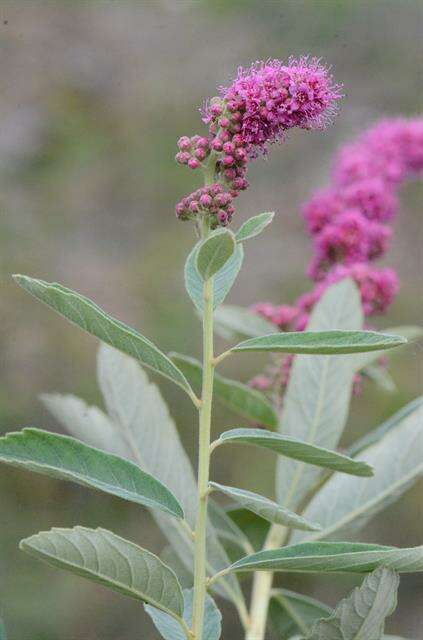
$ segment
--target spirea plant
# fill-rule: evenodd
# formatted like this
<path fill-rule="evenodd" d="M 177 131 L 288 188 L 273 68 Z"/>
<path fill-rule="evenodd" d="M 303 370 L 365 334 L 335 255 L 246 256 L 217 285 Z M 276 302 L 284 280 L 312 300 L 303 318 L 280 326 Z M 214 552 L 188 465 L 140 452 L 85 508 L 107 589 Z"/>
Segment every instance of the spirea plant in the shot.
<path fill-rule="evenodd" d="M 29 293 L 102 342 L 98 356 L 98 378 L 106 412 L 72 395 L 43 394 L 43 402 L 72 437 L 30 428 L 0 438 L 0 460 L 13 466 L 67 480 L 134 502 L 149 510 L 168 543 L 159 557 L 144 547 L 142 536 L 132 542 L 102 528 L 57 528 L 25 538 L 19 545 L 27 553 L 140 601 L 164 640 L 220 640 L 222 629 L 219 599 L 232 602 L 246 640 L 265 640 L 273 629 L 277 638 L 303 640 L 379 640 L 385 637 L 385 619 L 395 610 L 400 573 L 423 571 L 423 547 L 402 548 L 352 541 L 350 536 L 412 485 L 423 470 L 423 401 L 418 398 L 342 453 L 336 450 L 347 421 L 351 393 L 366 376 L 387 382 L 384 353 L 420 335 L 416 327 L 398 327 L 381 334 L 363 325 L 365 317 L 385 310 L 397 291 L 398 281 L 391 269 L 375 269 L 370 263 L 386 251 L 392 232 L 387 224 L 397 210 L 396 190 L 405 177 L 423 167 L 422 121 L 384 121 L 342 152 L 334 170 L 333 186 L 313 197 L 303 208 L 316 251 L 309 270 L 316 287 L 291 306 L 260 303 L 249 310 L 223 304 L 241 268 L 248 245 L 271 223 L 274 213 L 262 213 L 230 230 L 236 196 L 247 187 L 248 164 L 266 153 L 272 143 L 282 142 L 290 128 L 322 129 L 335 114 L 342 92 L 320 60 L 302 58 L 284 63 L 274 60 L 239 70 L 236 79 L 202 107 L 206 134 L 180 137 L 176 160 L 199 173 L 204 183 L 175 206 L 178 219 L 192 222 L 198 236 L 185 264 L 185 287 L 203 326 L 202 362 L 191 355 L 167 354 L 137 330 L 110 316 L 90 299 L 59 284 L 17 274 L 16 281 Z M 210 463 L 222 447 L 246 446 L 254 466 L 256 447 L 273 451 L 276 461 L 275 500 L 244 489 L 215 482 Z M 273 585 L 274 575 L 301 573 L 357 574 L 361 584 L 333 609 L 311 597 Z M 191 425 L 198 440 L 197 479 L 157 386 L 150 381 L 146 369 L 172 381 L 187 395 L 198 413 L 198 427 Z M 249 385 L 229 379 L 220 373 L 223 361 L 251 352 L 273 353 L 271 368 Z M 213 402 L 221 402 L 239 417 L 233 427 L 211 442 Z M 216 331 L 228 340 L 227 350 L 216 354 L 213 340 Z M 252 589 L 241 579 L 252 576 Z"/>

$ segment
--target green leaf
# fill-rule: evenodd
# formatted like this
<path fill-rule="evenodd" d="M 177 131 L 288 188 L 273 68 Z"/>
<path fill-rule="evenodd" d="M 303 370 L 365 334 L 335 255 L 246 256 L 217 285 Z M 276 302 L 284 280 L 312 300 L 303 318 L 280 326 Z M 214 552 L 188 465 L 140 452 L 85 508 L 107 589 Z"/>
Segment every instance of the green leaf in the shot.
<path fill-rule="evenodd" d="M 173 570 L 182 588 L 187 589 L 192 588 L 193 584 L 193 576 L 191 572 L 187 570 L 185 566 L 180 559 L 171 545 L 167 544 L 162 550 L 159 556 L 163 563 Z"/>
<path fill-rule="evenodd" d="M 245 429 L 241 428 L 230 430 L 221 434 L 216 444 L 242 443 L 248 445 L 252 445 L 268 449 L 278 454 L 310 464 L 351 475 L 368 477 L 373 475 L 372 467 L 366 463 L 352 459 L 345 455 L 297 440 L 289 436 L 285 436 L 260 429 Z"/>
<path fill-rule="evenodd" d="M 274 217 L 274 212 L 265 212 L 252 217 L 243 224 L 236 234 L 236 238 L 237 242 L 242 242 L 258 235 L 271 223 Z"/>
<path fill-rule="evenodd" d="M 178 518 L 183 518 L 183 510 L 173 494 L 160 482 L 129 461 L 86 445 L 73 438 L 36 429 L 25 429 L 20 432 L 10 433 L 0 439 L 0 460 L 15 467 L 22 468 L 56 478 L 73 481 L 81 485 L 100 490 L 132 502 L 159 509 Z"/>
<path fill-rule="evenodd" d="M 353 444 L 347 451 L 348 455 L 352 456 L 356 455 L 369 446 L 378 442 L 409 415 L 413 413 L 423 405 L 423 396 L 420 396 L 401 408 L 399 411 L 389 418 L 378 427 L 365 435 Z"/>
<path fill-rule="evenodd" d="M 309 636 L 309 640 L 381 640 L 384 630 L 386 618 L 392 614 L 397 604 L 397 593 L 399 585 L 399 576 L 391 569 L 380 567 L 365 578 L 361 586 L 353 590 L 351 594 L 340 602 L 331 616 L 316 622 Z"/>
<path fill-rule="evenodd" d="M 355 372 L 355 355 L 335 356 L 298 355 L 294 359 L 284 399 L 279 432 L 310 444 L 332 450 L 337 447 L 346 423 Z M 308 328 L 314 331 L 361 329 L 363 323 L 363 315 L 360 294 L 356 285 L 350 278 L 329 287 L 312 311 Z M 288 458 L 280 457 L 277 464 L 276 481 L 276 494 L 279 503 L 294 509 L 303 501 L 314 486 L 319 483 L 323 472 L 319 469 Z"/>
<path fill-rule="evenodd" d="M 184 607 L 182 591 L 175 575 L 160 559 L 150 552 L 110 532 L 100 528 L 95 530 L 78 526 L 71 529 L 54 528 L 47 532 L 41 532 L 21 541 L 19 548 L 53 565 L 100 583 L 114 590 L 154 606 L 174 617 L 182 618 Z"/>
<path fill-rule="evenodd" d="M 195 528 L 197 505 L 197 485 L 190 461 L 182 444 L 175 424 L 157 386 L 151 383 L 146 374 L 133 359 L 105 345 L 101 345 L 98 357 L 98 379 L 107 410 L 115 425 L 117 438 L 127 444 L 129 456 L 136 460 L 141 467 L 156 477 L 171 490 L 182 506 L 186 520 L 192 529 Z M 181 522 L 157 511 L 153 511 L 152 515 L 163 533 L 175 550 L 187 569 L 193 572 L 193 541 L 188 535 Z M 208 536 L 208 570 L 211 575 L 229 563 L 228 557 L 215 532 L 209 527 Z M 242 592 L 234 575 L 215 587 L 219 594 L 234 601 L 242 599 Z"/>
<path fill-rule="evenodd" d="M 214 285 L 214 309 L 218 307 L 226 297 L 233 285 L 241 267 L 243 259 L 243 246 L 239 244 L 230 258 L 219 271 L 215 274 L 213 279 Z M 204 305 L 203 292 L 204 282 L 197 268 L 197 254 L 199 246 L 198 243 L 188 256 L 185 266 L 185 286 L 190 297 L 200 314 L 203 314 Z"/>
<path fill-rule="evenodd" d="M 362 370 L 363 376 L 369 379 L 375 383 L 382 391 L 389 393 L 394 393 L 397 389 L 395 382 L 386 367 L 376 362 L 372 365 L 369 365 Z"/>
<path fill-rule="evenodd" d="M 399 572 L 418 572 L 423 571 L 423 546 L 403 549 L 399 548 L 374 544 L 342 542 L 306 542 L 301 544 L 287 546 L 279 549 L 262 551 L 243 558 L 236 562 L 227 569 L 228 572 L 265 570 L 307 573 L 368 573 L 383 565 Z"/>
<path fill-rule="evenodd" d="M 384 334 L 372 331 L 347 331 L 316 331 L 294 332 L 281 332 L 247 340 L 231 348 L 232 352 L 245 351 L 266 351 L 299 354 L 322 354 L 329 355 L 359 353 L 377 350 L 390 349 L 405 344 L 406 340 L 399 336 Z"/>
<path fill-rule="evenodd" d="M 280 524 L 291 528 L 309 531 L 315 531 L 319 529 L 319 526 L 307 521 L 303 517 L 280 506 L 272 500 L 258 494 L 238 488 L 222 485 L 214 482 L 210 482 L 210 486 L 214 489 L 228 496 L 240 505 L 249 510 L 250 510 L 271 523 Z"/>
<path fill-rule="evenodd" d="M 0 618 L 0 640 L 7 640 L 6 629 L 4 624 L 2 620 Z"/>
<path fill-rule="evenodd" d="M 81 399 L 73 395 L 51 394 L 41 394 L 40 399 L 45 407 L 64 428 L 75 437 L 89 445 L 126 458 L 128 457 L 128 445 L 117 433 L 116 426 L 110 418 L 97 407 L 88 405 Z"/>
<path fill-rule="evenodd" d="M 315 621 L 322 617 L 332 615 L 332 609 L 326 605 L 310 597 L 291 591 L 284 589 L 277 589 L 272 591 L 272 598 L 270 602 L 269 613 L 270 621 L 272 626 L 279 637 L 290 638 L 292 634 L 300 632 L 308 633 Z"/>
<path fill-rule="evenodd" d="M 186 634 L 179 623 L 173 618 L 167 614 L 149 605 L 145 605 L 145 609 L 152 619 L 155 626 L 165 640 L 186 640 Z M 203 629 L 202 640 L 219 640 L 221 636 L 221 615 L 213 599 L 207 594 L 206 598 Z M 193 589 L 183 591 L 184 599 L 184 619 L 188 628 L 192 628 L 193 604 Z"/>
<path fill-rule="evenodd" d="M 192 390 L 186 379 L 170 359 L 156 347 L 153 343 L 138 332 L 107 314 L 91 300 L 67 288 L 55 283 L 50 283 L 20 275 L 15 275 L 14 279 L 28 292 L 75 324 L 104 342 L 137 359 L 146 366 L 174 382 L 182 388 L 192 397 Z"/>
<path fill-rule="evenodd" d="M 204 280 L 208 280 L 221 269 L 232 255 L 235 249 L 235 237 L 233 233 L 227 229 L 218 229 L 209 236 L 199 245 L 197 253 L 197 267 L 200 274 Z"/>
<path fill-rule="evenodd" d="M 249 309 L 233 305 L 222 305 L 214 312 L 214 327 L 216 332 L 224 338 L 228 340 L 235 340 L 238 336 L 253 337 L 259 337 L 273 332 L 276 326 L 259 315 Z"/>
<path fill-rule="evenodd" d="M 304 516 L 322 525 L 322 531 L 312 536 L 320 538 L 338 537 L 359 529 L 374 515 L 401 496 L 423 473 L 423 405 L 421 404 L 406 416 L 380 440 L 360 453 L 363 460 L 374 467 L 375 475 L 371 480 L 356 479 L 352 482 L 346 481 L 346 477 L 336 476 L 331 477 L 310 502 L 304 512 Z M 292 538 L 295 542 L 303 538 L 302 534 L 296 532 Z"/>
<path fill-rule="evenodd" d="M 237 551 L 242 550 L 243 553 L 250 553 L 254 550 L 247 537 L 241 529 L 228 514 L 216 501 L 209 499 L 208 504 L 208 515 L 211 523 L 223 544 L 228 543 L 232 547 L 236 547 Z"/>
<path fill-rule="evenodd" d="M 256 423 L 274 428 L 278 426 L 278 417 L 272 405 L 266 397 L 260 392 L 242 383 L 228 379 L 215 372 L 214 379 L 214 395 L 216 399 L 222 402 L 228 408 L 242 416 Z M 181 370 L 190 382 L 194 389 L 201 389 L 202 373 L 202 366 L 200 362 L 193 358 L 175 353 L 168 354 Z"/>
<path fill-rule="evenodd" d="M 226 508 L 227 514 L 242 531 L 252 545 L 253 550 L 257 551 L 262 549 L 270 529 L 270 523 L 251 511 L 235 506 Z"/>

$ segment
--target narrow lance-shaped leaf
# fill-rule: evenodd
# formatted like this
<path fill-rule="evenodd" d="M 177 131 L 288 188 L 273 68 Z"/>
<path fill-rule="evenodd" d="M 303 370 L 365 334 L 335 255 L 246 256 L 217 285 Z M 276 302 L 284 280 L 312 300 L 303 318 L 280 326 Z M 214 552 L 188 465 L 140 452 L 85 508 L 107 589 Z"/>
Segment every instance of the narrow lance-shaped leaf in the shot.
<path fill-rule="evenodd" d="M 384 334 L 372 331 L 345 331 L 314 331 L 277 333 L 247 340 L 231 348 L 231 352 L 246 351 L 265 351 L 298 354 L 319 354 L 326 355 L 347 354 L 390 349 L 406 343 L 406 339 L 399 336 Z"/>
<path fill-rule="evenodd" d="M 272 597 L 269 608 L 269 613 L 270 623 L 280 638 L 291 638 L 292 634 L 300 632 L 308 634 L 314 622 L 323 617 L 329 617 L 332 613 L 332 609 L 326 605 L 313 598 L 285 589 L 277 589 L 272 591 Z"/>
<path fill-rule="evenodd" d="M 213 276 L 214 290 L 213 300 L 215 309 L 222 303 L 232 287 L 238 274 L 242 264 L 244 254 L 242 245 L 238 243 L 233 254 L 220 270 Z M 197 263 L 197 254 L 199 246 L 198 243 L 192 250 L 187 259 L 185 266 L 185 286 L 190 297 L 200 314 L 202 314 L 204 309 L 203 289 L 204 285 L 204 281 L 198 270 Z"/>
<path fill-rule="evenodd" d="M 186 634 L 178 621 L 167 614 L 149 605 L 145 605 L 145 610 L 150 616 L 157 629 L 165 640 L 186 640 Z M 202 640 L 219 640 L 221 636 L 221 615 L 213 599 L 207 594 L 205 603 L 204 622 Z M 184 599 L 184 619 L 188 628 L 192 628 L 193 604 L 193 589 L 183 591 Z"/>
<path fill-rule="evenodd" d="M 312 536 L 322 538 L 334 538 L 359 529 L 373 516 L 402 495 L 423 473 L 423 405 L 419 405 L 380 440 L 360 453 L 363 460 L 374 467 L 375 475 L 371 480 L 355 479 L 353 483 L 346 481 L 346 477 L 334 476 L 328 480 L 307 506 L 303 516 L 318 522 L 322 525 L 322 531 Z M 293 541 L 304 538 L 300 532 L 294 534 Z"/>
<path fill-rule="evenodd" d="M 243 558 L 231 565 L 226 571 L 230 572 L 263 570 L 264 571 L 280 571 L 306 573 L 368 573 L 383 565 L 399 572 L 423 572 L 423 546 L 408 548 L 399 548 L 374 544 L 343 542 L 306 542 L 301 544 L 287 546 L 279 549 L 262 551 Z"/>
<path fill-rule="evenodd" d="M 365 462 L 355 460 L 346 456 L 290 437 L 259 429 L 245 429 L 241 428 L 227 431 L 221 435 L 214 445 L 237 443 L 256 446 L 268 449 L 278 454 L 313 465 L 352 475 L 369 477 L 373 475 L 373 468 Z"/>
<path fill-rule="evenodd" d="M 214 381 L 214 397 L 227 407 L 242 416 L 256 423 L 274 428 L 276 428 L 278 423 L 278 417 L 274 408 L 267 398 L 260 392 L 242 383 L 228 379 L 215 372 Z M 171 352 L 170 356 L 187 378 L 195 390 L 201 390 L 202 372 L 202 366 L 200 362 L 193 358 Z"/>
<path fill-rule="evenodd" d="M 67 288 L 55 283 L 50 283 L 20 275 L 14 275 L 15 280 L 28 292 L 75 324 L 104 342 L 137 359 L 146 366 L 174 382 L 186 391 L 189 395 L 194 396 L 189 383 L 173 362 L 150 341 L 138 332 L 109 315 L 89 299 Z"/>
<path fill-rule="evenodd" d="M 55 528 L 47 532 L 41 532 L 21 541 L 20 546 L 22 550 L 51 564 L 92 580 L 131 597 L 152 605 L 174 617 L 183 618 L 184 604 L 182 591 L 175 575 L 160 559 L 150 552 L 104 529 L 91 529 L 77 526 L 72 529 Z"/>
<path fill-rule="evenodd" d="M 22 468 L 56 478 L 69 480 L 88 487 L 96 489 L 151 508 L 157 508 L 178 518 L 183 518 L 183 510 L 174 496 L 163 484 L 131 462 L 118 456 L 106 453 L 84 444 L 73 438 L 36 429 L 25 429 L 20 432 L 11 433 L 0 439 L 0 461 L 15 467 Z"/>
<path fill-rule="evenodd" d="M 307 640 L 380 640 L 383 635 L 386 619 L 396 608 L 399 583 L 399 577 L 396 572 L 385 567 L 380 567 L 365 578 L 361 586 L 353 590 L 351 594 L 340 602 L 331 616 L 316 622 Z"/>
<path fill-rule="evenodd" d="M 253 337 L 259 337 L 273 332 L 275 328 L 273 324 L 268 321 L 251 310 L 243 307 L 232 305 L 222 305 L 215 310 L 214 319 L 214 326 L 216 333 L 228 340 L 235 340 L 238 336 Z"/>
<path fill-rule="evenodd" d="M 199 245 L 197 253 L 197 267 L 200 274 L 205 281 L 210 278 L 222 268 L 232 255 L 235 249 L 235 237 L 232 232 L 227 229 L 220 229 L 214 232 Z"/>
<path fill-rule="evenodd" d="M 282 507 L 273 501 L 265 497 L 250 491 L 223 485 L 214 482 L 210 482 L 210 486 L 214 489 L 226 495 L 248 510 L 250 510 L 271 523 L 280 524 L 291 528 L 309 531 L 318 530 L 320 527 L 308 521 L 301 516 Z"/>
<path fill-rule="evenodd" d="M 272 221 L 274 217 L 274 212 L 265 212 L 252 217 L 244 223 L 241 227 L 236 233 L 236 238 L 237 242 L 242 242 L 246 240 L 250 239 L 260 234 Z"/>

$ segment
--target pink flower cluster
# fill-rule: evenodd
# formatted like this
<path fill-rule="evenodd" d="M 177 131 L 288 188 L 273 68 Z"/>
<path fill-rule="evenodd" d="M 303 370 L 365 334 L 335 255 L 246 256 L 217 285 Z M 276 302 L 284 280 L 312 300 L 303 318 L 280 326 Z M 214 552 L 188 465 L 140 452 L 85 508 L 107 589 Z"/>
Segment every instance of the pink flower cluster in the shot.
<path fill-rule="evenodd" d="M 348 277 L 352 278 L 360 289 L 364 312 L 366 316 L 384 313 L 399 291 L 399 280 L 395 271 L 388 267 L 374 267 L 373 262 L 384 255 L 389 248 L 392 236 L 392 228 L 388 225 L 396 216 L 399 206 L 397 193 L 399 188 L 406 179 L 423 171 L 423 118 L 413 119 L 398 118 L 382 121 L 360 136 L 357 141 L 344 147 L 336 157 L 331 187 L 317 192 L 304 206 L 303 211 L 313 243 L 314 253 L 307 273 L 316 284 L 313 289 L 300 297 L 293 306 L 258 303 L 252 308 L 282 330 L 304 330 L 307 326 L 311 310 L 329 286 Z M 256 383 L 262 388 L 266 377 L 260 376 Z M 286 380 L 286 363 L 283 374 Z"/>
<path fill-rule="evenodd" d="M 286 65 L 277 60 L 256 63 L 247 69 L 239 68 L 237 77 L 231 85 L 220 89 L 220 94 L 207 102 L 203 110 L 203 120 L 209 126 L 208 137 L 195 136 L 191 137 L 184 136 L 178 140 L 179 151 L 176 155 L 176 161 L 193 169 L 201 168 L 209 172 L 211 167 L 215 181 L 219 181 L 232 199 L 249 186 L 246 176 L 248 162 L 261 152 L 266 153 L 269 144 L 283 140 L 287 130 L 296 127 L 308 129 L 324 127 L 336 111 L 336 106 L 341 96 L 339 85 L 334 84 L 328 69 L 317 59 L 302 57 L 298 59 L 291 58 Z M 180 219 L 193 218 L 180 214 L 181 207 L 179 202 L 176 213 Z M 197 213 L 205 214 L 208 210 L 200 209 Z"/>

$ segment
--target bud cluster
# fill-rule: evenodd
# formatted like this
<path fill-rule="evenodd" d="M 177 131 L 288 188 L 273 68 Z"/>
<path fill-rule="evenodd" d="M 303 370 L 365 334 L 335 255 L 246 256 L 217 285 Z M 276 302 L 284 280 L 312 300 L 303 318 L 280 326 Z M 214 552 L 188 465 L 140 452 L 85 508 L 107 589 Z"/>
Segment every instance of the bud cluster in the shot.
<path fill-rule="evenodd" d="M 188 196 L 183 198 L 176 206 L 176 214 L 179 220 L 184 220 L 195 219 L 198 214 L 210 216 L 210 227 L 213 229 L 219 226 L 226 226 L 230 223 L 235 210 L 232 204 L 233 198 L 231 193 L 227 192 L 220 183 L 216 182 L 214 184 L 200 188 Z"/>

